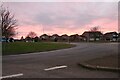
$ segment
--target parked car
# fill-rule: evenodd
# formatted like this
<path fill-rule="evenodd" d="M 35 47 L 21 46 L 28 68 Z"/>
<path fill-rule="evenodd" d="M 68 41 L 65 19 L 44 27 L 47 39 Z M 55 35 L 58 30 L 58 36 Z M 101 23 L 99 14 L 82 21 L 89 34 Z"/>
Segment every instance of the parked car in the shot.
<path fill-rule="evenodd" d="M 0 42 L 6 42 L 8 40 L 5 38 L 0 38 Z"/>

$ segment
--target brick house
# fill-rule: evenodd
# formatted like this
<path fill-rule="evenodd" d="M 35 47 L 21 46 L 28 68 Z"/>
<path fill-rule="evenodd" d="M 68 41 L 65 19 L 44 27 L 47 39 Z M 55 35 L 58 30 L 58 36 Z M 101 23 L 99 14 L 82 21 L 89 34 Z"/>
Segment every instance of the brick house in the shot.
<path fill-rule="evenodd" d="M 68 41 L 69 40 L 69 36 L 66 34 L 64 34 L 60 36 L 60 40 L 63 41 Z"/>
<path fill-rule="evenodd" d="M 118 33 L 118 42 L 120 42 L 120 33 Z"/>
<path fill-rule="evenodd" d="M 85 40 L 89 42 L 90 41 L 101 41 L 103 38 L 103 34 L 99 31 L 86 31 L 81 35 L 83 36 L 87 39 Z"/>
<path fill-rule="evenodd" d="M 61 37 L 57 34 L 53 34 L 51 37 L 51 39 L 55 41 L 56 43 L 60 38 Z"/>
<path fill-rule="evenodd" d="M 80 40 L 80 35 L 76 34 L 72 35 L 69 36 L 70 41 L 77 42 L 81 41 Z"/>
<path fill-rule="evenodd" d="M 87 40 L 85 36 L 81 35 L 80 36 L 80 41 L 86 41 Z"/>
<path fill-rule="evenodd" d="M 109 33 L 105 33 L 104 36 L 104 40 L 107 41 L 118 41 L 118 33 L 116 32 L 107 32 Z"/>
<path fill-rule="evenodd" d="M 44 34 L 40 36 L 40 39 L 43 40 L 49 40 L 49 36 L 46 34 Z"/>

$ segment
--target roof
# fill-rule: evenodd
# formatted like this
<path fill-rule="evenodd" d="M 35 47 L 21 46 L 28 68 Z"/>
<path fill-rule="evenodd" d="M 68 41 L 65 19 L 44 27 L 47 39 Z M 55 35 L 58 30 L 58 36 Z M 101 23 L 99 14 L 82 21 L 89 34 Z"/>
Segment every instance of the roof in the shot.
<path fill-rule="evenodd" d="M 86 33 L 93 34 L 93 33 L 102 34 L 100 31 L 85 31 L 82 35 Z"/>
<path fill-rule="evenodd" d="M 60 35 L 63 36 L 69 36 L 66 34 L 62 34 L 64 35 Z"/>
<path fill-rule="evenodd" d="M 51 36 L 60 36 L 58 34 L 54 34 Z"/>
<path fill-rule="evenodd" d="M 119 34 L 116 32 L 108 32 L 103 35 L 114 34 Z"/>
<path fill-rule="evenodd" d="M 70 35 L 70 37 L 75 36 L 80 36 L 77 34 L 72 34 L 74 35 Z"/>
<path fill-rule="evenodd" d="M 49 36 L 47 34 L 43 34 L 40 36 Z"/>

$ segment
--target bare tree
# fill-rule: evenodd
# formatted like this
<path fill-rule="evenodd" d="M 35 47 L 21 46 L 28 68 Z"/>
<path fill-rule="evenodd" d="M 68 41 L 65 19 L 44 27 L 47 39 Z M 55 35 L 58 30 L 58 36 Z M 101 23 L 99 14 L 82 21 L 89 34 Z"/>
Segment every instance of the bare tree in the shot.
<path fill-rule="evenodd" d="M 98 26 L 94 26 L 96 27 L 92 27 L 90 30 L 92 33 L 94 37 L 94 41 L 96 41 L 96 39 L 101 37 L 102 36 L 102 32 L 98 29 L 101 27 Z"/>
<path fill-rule="evenodd" d="M 9 10 L 7 10 L 9 9 L 2 6 L 0 6 L 0 28 L 2 31 L 2 36 L 6 37 L 7 38 L 12 37 L 16 35 L 15 30 L 17 25 L 16 22 L 17 24 L 17 20 L 15 19 L 14 18 L 14 14 L 13 16 Z"/>
<path fill-rule="evenodd" d="M 27 37 L 34 38 L 38 35 L 36 33 L 31 31 L 31 32 L 28 33 Z"/>
<path fill-rule="evenodd" d="M 94 26 L 96 27 L 93 27 L 89 30 L 92 31 L 99 31 L 99 26 Z"/>

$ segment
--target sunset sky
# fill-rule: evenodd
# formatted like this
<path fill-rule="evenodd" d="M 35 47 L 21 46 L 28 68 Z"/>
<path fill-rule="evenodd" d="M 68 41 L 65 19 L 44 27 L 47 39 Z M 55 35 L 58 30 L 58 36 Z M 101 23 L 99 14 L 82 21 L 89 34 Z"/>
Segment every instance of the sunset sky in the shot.
<path fill-rule="evenodd" d="M 24 37 L 31 31 L 36 32 L 38 36 L 39 36 L 44 33 L 49 35 L 56 34 L 63 35 L 61 34 L 66 34 L 70 35 L 73 34 L 77 34 L 81 35 L 84 31 L 87 31 L 91 29 L 89 28 L 96 26 L 100 26 L 99 28 L 103 33 L 113 31 L 118 31 L 118 3 L 116 2 L 4 2 L 4 6 L 9 8 L 9 9 L 18 21 L 18 28 L 16 31 L 18 34 L 14 37 L 19 38 L 22 36 L 24 36 Z"/>

